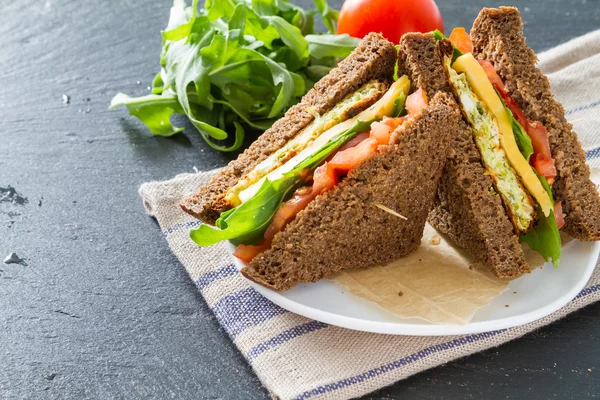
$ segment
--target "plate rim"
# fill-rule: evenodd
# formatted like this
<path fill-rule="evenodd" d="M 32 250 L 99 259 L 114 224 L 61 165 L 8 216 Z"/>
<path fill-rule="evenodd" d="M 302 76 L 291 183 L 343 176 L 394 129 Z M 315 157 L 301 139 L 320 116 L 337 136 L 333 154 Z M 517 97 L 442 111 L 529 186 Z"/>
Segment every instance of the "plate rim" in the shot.
<path fill-rule="evenodd" d="M 543 318 L 562 308 L 577 296 L 586 285 L 595 269 L 600 252 L 600 242 L 594 242 L 584 273 L 577 282 L 567 293 L 544 306 L 519 315 L 492 320 L 467 323 L 463 325 L 445 324 L 434 324 L 425 322 L 421 324 L 406 324 L 401 321 L 395 322 L 385 322 L 371 321 L 337 314 L 327 311 L 320 310 L 289 299 L 278 292 L 260 285 L 252 281 L 247 280 L 255 290 L 272 302 L 289 311 L 308 318 L 331 325 L 353 330 L 373 333 L 412 336 L 440 336 L 473 334 L 501 330 L 523 325 Z M 244 265 L 242 261 L 233 256 L 233 245 L 229 244 L 228 249 L 235 266 L 239 271 Z"/>

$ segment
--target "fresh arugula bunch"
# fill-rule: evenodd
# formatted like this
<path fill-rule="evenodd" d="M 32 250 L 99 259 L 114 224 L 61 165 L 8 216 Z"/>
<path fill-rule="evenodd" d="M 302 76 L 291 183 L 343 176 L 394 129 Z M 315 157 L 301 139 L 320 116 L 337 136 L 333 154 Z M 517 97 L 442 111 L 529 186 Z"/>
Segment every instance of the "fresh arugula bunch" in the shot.
<path fill-rule="evenodd" d="M 124 104 L 131 114 L 139 118 L 155 135 L 170 136 L 183 130 L 171 124 L 172 114 L 185 114 L 211 147 L 221 151 L 234 151 L 242 145 L 246 128 L 265 130 L 276 120 L 336 64 L 338 58 L 346 57 L 359 41 L 346 35 L 334 35 L 338 13 L 329 7 L 326 0 L 314 0 L 317 10 L 307 11 L 284 0 L 206 0 L 204 8 L 198 10 L 198 0 L 188 7 L 184 0 L 174 0 L 167 28 L 162 32 L 163 44 L 160 62 L 161 70 L 153 81 L 152 94 L 135 98 L 119 93 L 112 100 L 110 109 Z M 319 12 L 330 34 L 314 34 L 314 15 Z M 232 141 L 228 132 L 236 131 Z M 230 144 L 219 142 L 228 139 Z"/>

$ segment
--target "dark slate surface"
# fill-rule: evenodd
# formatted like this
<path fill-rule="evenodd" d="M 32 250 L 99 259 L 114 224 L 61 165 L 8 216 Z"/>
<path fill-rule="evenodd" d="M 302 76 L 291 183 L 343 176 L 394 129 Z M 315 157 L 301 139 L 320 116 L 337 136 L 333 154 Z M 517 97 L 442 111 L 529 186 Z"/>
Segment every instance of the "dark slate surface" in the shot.
<path fill-rule="evenodd" d="M 159 30 L 165 26 L 171 1 L 141 1 L 0 0 L 0 36 L 2 88 L 0 92 L 0 187 L 21 199 L 18 203 L 0 202 L 0 258 L 14 251 L 25 260 L 22 264 L 0 264 L 0 398 L 265 398 L 269 396 L 220 327 L 166 244 L 154 221 L 145 216 L 136 189 L 144 181 L 165 179 L 198 166 L 201 171 L 226 164 L 228 156 L 212 152 L 190 128 L 176 139 L 155 138 L 123 110 L 107 112 L 111 97 L 120 90 L 133 95 L 145 94 L 156 71 L 160 46 Z M 370 396 L 377 399 L 550 398 L 586 398 L 600 395 L 600 333 L 600 303 L 512 343 L 421 374 Z M 600 26 L 600 1 L 592 0 L 571 1 L 517 1 L 524 15 L 530 45 L 538 52 Z M 495 4 L 479 1 L 439 0 L 447 27 L 470 24 L 482 6 Z M 62 94 L 70 95 L 70 104 L 63 104 Z"/>

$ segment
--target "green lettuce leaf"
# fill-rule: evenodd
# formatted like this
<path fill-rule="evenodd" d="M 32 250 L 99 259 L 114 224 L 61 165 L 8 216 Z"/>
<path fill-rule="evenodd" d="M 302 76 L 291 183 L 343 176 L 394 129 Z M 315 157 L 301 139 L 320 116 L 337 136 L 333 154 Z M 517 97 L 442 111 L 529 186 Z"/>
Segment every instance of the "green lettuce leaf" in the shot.
<path fill-rule="evenodd" d="M 407 96 L 405 92 L 403 91 L 402 91 L 399 97 L 394 101 L 394 105 L 392 113 L 392 117 L 400 117 L 405 111 L 405 104 Z"/>
<path fill-rule="evenodd" d="M 508 116 L 511 121 L 513 131 L 515 138 L 520 151 L 527 161 L 529 161 L 530 157 L 533 153 L 533 148 L 532 144 L 531 139 L 525 131 L 521 125 L 514 117 L 511 111 L 505 106 L 505 110 Z"/>
<path fill-rule="evenodd" d="M 199 9 L 198 0 L 187 6 L 185 0 L 174 0 L 167 27 L 162 33 L 161 67 L 153 82 L 152 95 L 132 98 L 120 93 L 113 100 L 110 108 L 125 104 L 131 114 L 139 118 L 154 134 L 166 136 L 182 131 L 170 123 L 171 116 L 176 113 L 186 115 L 194 126 L 211 147 L 221 151 L 234 151 L 241 147 L 246 128 L 266 130 L 306 93 L 336 62 L 337 58 L 345 57 L 355 48 L 357 41 L 345 35 L 316 35 L 314 31 L 314 16 L 318 11 L 331 31 L 339 14 L 327 5 L 326 0 L 315 0 L 316 11 L 307 11 L 284 0 L 206 0 L 203 8 Z"/>
<path fill-rule="evenodd" d="M 553 211 L 546 218 L 538 204 L 539 220 L 535 228 L 530 232 L 524 235 L 520 236 L 519 240 L 528 244 L 531 249 L 539 253 L 547 261 L 552 258 L 553 267 L 559 267 L 561 256 L 561 240 L 560 235 Z M 544 188 L 550 197 L 551 201 L 554 202 L 550 185 L 543 176 L 538 176 Z"/>

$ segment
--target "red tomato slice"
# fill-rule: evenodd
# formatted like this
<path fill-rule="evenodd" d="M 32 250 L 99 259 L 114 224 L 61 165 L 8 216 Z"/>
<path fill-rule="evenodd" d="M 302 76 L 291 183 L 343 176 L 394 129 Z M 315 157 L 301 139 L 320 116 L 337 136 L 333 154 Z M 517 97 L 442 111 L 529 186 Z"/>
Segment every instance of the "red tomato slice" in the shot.
<path fill-rule="evenodd" d="M 375 122 L 371 124 L 371 128 L 370 137 L 379 145 L 384 145 L 389 143 L 390 137 L 394 129 L 387 124 L 382 122 Z"/>
<path fill-rule="evenodd" d="M 425 92 L 420 88 L 408 96 L 405 103 L 405 107 L 409 114 L 415 114 L 427 106 L 428 100 Z"/>
<path fill-rule="evenodd" d="M 449 37 L 450 42 L 463 53 L 472 53 L 473 49 L 473 45 L 471 39 L 465 28 L 459 27 L 454 28 Z"/>
<path fill-rule="evenodd" d="M 437 29 L 443 32 L 443 24 L 442 17 L 434 0 L 346 0 L 341 7 L 338 23 L 338 34 L 346 33 L 352 36 L 361 39 L 370 32 L 380 33 L 391 42 L 398 44 L 402 35 L 408 32 L 430 32 Z"/>
<path fill-rule="evenodd" d="M 337 184 L 338 180 L 337 173 L 335 169 L 327 162 L 322 165 L 316 169 L 313 178 L 314 180 L 313 185 L 313 193 L 317 195 L 332 188 Z"/>
<path fill-rule="evenodd" d="M 530 160 L 531 165 L 536 169 L 539 174 L 543 176 L 551 183 L 552 183 L 557 174 L 554 160 L 551 154 L 549 142 L 549 136 L 547 130 L 541 123 L 534 121 L 529 121 L 527 129 L 527 132 L 532 142 L 534 153 Z"/>
<path fill-rule="evenodd" d="M 354 147 L 336 153 L 329 163 L 335 170 L 343 174 L 347 173 L 352 169 L 368 159 L 376 152 L 377 146 L 377 142 L 370 138 L 363 141 Z"/>
<path fill-rule="evenodd" d="M 239 244 L 234 253 L 234 256 L 247 263 L 251 262 L 254 257 L 264 251 L 270 248 L 273 238 L 278 232 L 282 231 L 285 226 L 294 219 L 296 215 L 310 203 L 316 196 L 313 192 L 312 187 L 308 186 L 297 189 L 292 198 L 280 205 L 264 235 L 264 240 L 257 246 Z"/>
<path fill-rule="evenodd" d="M 492 84 L 500 91 L 506 93 L 503 81 L 496 72 L 495 68 L 489 61 L 485 60 L 478 59 L 479 64 L 482 66 Z"/>
<path fill-rule="evenodd" d="M 405 122 L 407 118 L 408 117 L 404 116 L 402 117 L 398 117 L 394 118 L 386 117 L 383 118 L 382 123 L 387 125 L 392 128 L 392 132 L 394 130 Z"/>
<path fill-rule="evenodd" d="M 554 207 L 554 214 L 558 227 L 558 229 L 560 229 L 565 225 L 565 221 L 564 219 L 565 215 L 562 210 L 562 203 L 560 202 L 555 202 Z"/>
<path fill-rule="evenodd" d="M 259 245 L 255 246 L 249 245 L 244 245 L 242 244 L 238 245 L 233 255 L 244 262 L 249 263 L 259 254 L 264 251 L 268 248 L 263 242 Z"/>
<path fill-rule="evenodd" d="M 369 137 L 369 133 L 368 131 L 360 133 L 340 147 L 337 151 L 343 151 L 347 149 L 355 146 L 361 142 Z"/>

